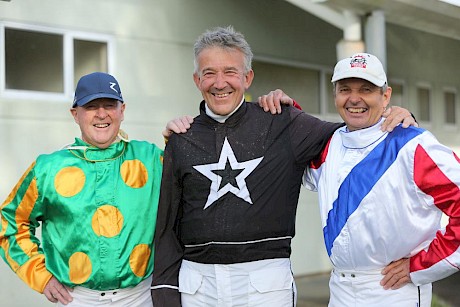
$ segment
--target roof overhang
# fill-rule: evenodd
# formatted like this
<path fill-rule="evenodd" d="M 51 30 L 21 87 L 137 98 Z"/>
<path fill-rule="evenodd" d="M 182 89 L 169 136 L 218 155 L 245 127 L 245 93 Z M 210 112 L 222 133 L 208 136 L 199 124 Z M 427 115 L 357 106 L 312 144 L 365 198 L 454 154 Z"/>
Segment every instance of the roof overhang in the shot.
<path fill-rule="evenodd" d="M 377 0 L 373 1 L 365 0 L 285 0 L 293 4 L 341 29 L 345 23 L 343 12 L 350 11 L 361 16 L 366 16 L 374 11 L 379 10 L 384 11 L 386 22 L 409 28 L 455 39 L 460 40 L 460 7 L 437 0 Z"/>

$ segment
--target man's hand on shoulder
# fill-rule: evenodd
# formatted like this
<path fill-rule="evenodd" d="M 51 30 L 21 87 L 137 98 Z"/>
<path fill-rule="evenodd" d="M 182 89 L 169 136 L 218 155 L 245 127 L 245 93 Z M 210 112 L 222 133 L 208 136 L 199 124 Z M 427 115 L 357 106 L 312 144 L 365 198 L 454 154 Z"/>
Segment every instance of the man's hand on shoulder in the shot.
<path fill-rule="evenodd" d="M 291 105 L 291 107 L 294 103 L 294 100 L 287 95 L 281 90 L 279 89 L 275 89 L 277 90 L 272 91 L 265 95 L 263 95 L 258 98 L 258 102 L 259 106 L 263 108 L 265 112 L 269 111 L 273 114 L 280 114 L 281 112 L 281 104 Z"/>
<path fill-rule="evenodd" d="M 171 134 L 176 133 L 185 133 L 190 127 L 193 122 L 193 117 L 188 115 L 184 115 L 186 116 L 179 117 L 169 121 L 166 126 L 162 133 L 165 139 L 168 139 Z"/>
<path fill-rule="evenodd" d="M 386 118 L 382 125 L 381 130 L 391 132 L 395 127 L 401 123 L 403 128 L 408 128 L 406 127 L 413 126 L 418 127 L 418 125 L 411 113 L 407 109 L 397 106 L 387 107 L 382 116 Z"/>

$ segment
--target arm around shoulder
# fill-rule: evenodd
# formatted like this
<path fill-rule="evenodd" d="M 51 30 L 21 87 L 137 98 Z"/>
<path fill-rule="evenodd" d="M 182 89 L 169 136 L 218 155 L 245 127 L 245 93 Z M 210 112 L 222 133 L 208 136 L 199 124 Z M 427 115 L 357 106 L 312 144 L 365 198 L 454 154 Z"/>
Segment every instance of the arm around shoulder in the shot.
<path fill-rule="evenodd" d="M 166 145 L 163 163 L 163 171 L 160 196 L 154 242 L 154 268 L 151 292 L 153 301 L 155 307 L 160 306 L 169 307 L 180 306 L 180 294 L 178 290 L 178 277 L 183 255 L 183 251 L 179 236 L 177 232 L 177 220 L 182 190 L 178 178 L 174 175 L 172 154 L 174 143 L 173 140 Z"/>

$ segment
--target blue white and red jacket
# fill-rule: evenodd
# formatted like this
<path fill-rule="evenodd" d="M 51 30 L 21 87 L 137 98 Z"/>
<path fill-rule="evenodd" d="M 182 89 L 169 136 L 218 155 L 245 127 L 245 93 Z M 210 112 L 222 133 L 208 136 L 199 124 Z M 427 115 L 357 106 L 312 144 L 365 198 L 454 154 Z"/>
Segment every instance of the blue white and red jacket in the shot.
<path fill-rule="evenodd" d="M 390 133 L 380 131 L 382 121 L 370 128 L 349 132 L 344 126 L 334 133 L 319 160 L 312 162 L 306 172 L 304 183 L 308 189 L 319 191 L 320 207 L 325 245 L 331 261 L 335 268 L 343 270 L 374 270 L 381 269 L 393 261 L 410 256 L 410 276 L 414 284 L 419 285 L 429 283 L 446 277 L 458 271 L 460 262 L 460 160 L 451 149 L 439 143 L 431 133 L 419 128 L 411 127 L 404 129 L 399 126 Z M 440 230 L 442 212 L 450 218 L 445 230 Z"/>

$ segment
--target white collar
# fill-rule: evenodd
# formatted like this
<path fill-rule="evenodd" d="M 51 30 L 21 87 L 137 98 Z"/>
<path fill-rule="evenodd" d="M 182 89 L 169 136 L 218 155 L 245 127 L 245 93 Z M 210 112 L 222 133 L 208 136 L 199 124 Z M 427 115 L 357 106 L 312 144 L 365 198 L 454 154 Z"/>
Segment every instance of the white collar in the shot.
<path fill-rule="evenodd" d="M 358 149 L 367 147 L 373 144 L 378 141 L 378 140 L 389 133 L 385 131 L 381 131 L 381 127 L 383 122 L 386 118 L 381 118 L 381 120 L 376 124 L 367 128 L 357 130 L 353 131 L 348 131 L 346 126 L 339 129 L 339 133 L 341 137 L 343 146 L 350 149 Z"/>
<path fill-rule="evenodd" d="M 206 114 L 210 117 L 218 122 L 223 123 L 234 113 L 237 111 L 242 104 L 244 100 L 244 95 L 241 101 L 237 107 L 230 113 L 226 115 L 221 115 L 215 114 L 208 106 L 206 102 L 205 105 Z"/>

